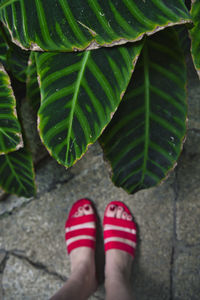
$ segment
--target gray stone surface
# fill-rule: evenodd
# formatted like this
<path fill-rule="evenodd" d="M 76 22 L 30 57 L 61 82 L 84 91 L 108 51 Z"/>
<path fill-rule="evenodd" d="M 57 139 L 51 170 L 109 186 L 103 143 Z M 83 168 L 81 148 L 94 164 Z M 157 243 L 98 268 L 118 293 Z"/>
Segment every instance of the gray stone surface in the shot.
<path fill-rule="evenodd" d="M 0 251 L 0 299 L 3 299 L 3 293 L 2 280 L 4 268 L 4 262 L 6 257 L 6 253 L 4 251 Z"/>
<path fill-rule="evenodd" d="M 67 169 L 63 166 L 57 163 L 58 162 L 51 157 L 49 155 L 46 159 L 41 162 L 39 166 L 37 166 L 36 173 L 36 179 L 37 195 L 39 195 L 43 193 L 44 192 L 54 189 L 56 186 L 66 182 L 73 176 L 69 169 Z"/>
<path fill-rule="evenodd" d="M 63 285 L 63 281 L 48 273 L 43 270 L 35 268 L 31 264 L 24 260 L 15 257 L 11 255 L 7 262 L 4 272 L 2 281 L 3 289 L 3 300 L 34 300 L 36 299 L 47 300 Z"/>
<path fill-rule="evenodd" d="M 128 195 L 121 189 L 115 188 L 109 178 L 102 159 L 102 155 L 94 155 L 92 149 L 85 158 L 86 163 L 88 161 L 92 162 L 89 169 L 83 168 L 81 160 L 76 167 L 81 172 L 67 183 L 61 185 L 35 199 L 18 210 L 13 212 L 12 218 L 8 216 L 1 219 L 0 224 L 2 230 L 0 240 L 0 248 L 14 254 L 16 251 L 20 253 L 21 257 L 28 257 L 32 263 L 44 265 L 49 272 L 53 272 L 67 278 L 70 273 L 69 259 L 66 254 L 64 235 L 64 226 L 67 215 L 72 204 L 79 198 L 88 197 L 94 201 L 101 218 L 102 219 L 105 206 L 112 200 L 119 200 L 124 201 L 135 215 L 136 221 L 139 225 L 139 231 L 140 245 L 138 249 L 135 266 L 136 270 L 132 280 L 133 290 L 137 291 L 137 295 L 136 299 L 167 299 L 170 288 L 170 268 L 172 241 L 171 235 L 173 220 L 172 201 L 175 196 L 171 186 L 173 179 L 169 179 L 166 183 L 157 188 L 152 189 L 148 191 L 142 191 L 133 196 Z M 97 297 L 102 297 L 102 292 L 98 291 Z M 2 287 L 6 288 L 4 279 Z M 140 297 L 145 294 L 144 298 Z"/>
<path fill-rule="evenodd" d="M 189 130 L 186 142 L 184 146 L 184 150 L 178 164 L 177 171 L 177 190 L 176 213 L 176 234 L 177 240 L 175 244 L 174 266 L 173 271 L 173 300 L 198 300 L 200 296 L 200 221 L 200 162 L 200 132 L 197 130 Z"/>
<path fill-rule="evenodd" d="M 175 285 L 174 298 L 176 300 L 199 300 L 200 298 L 200 247 L 194 247 L 190 248 L 185 248 L 178 252 L 175 262 L 175 276 L 174 287 Z"/>
<path fill-rule="evenodd" d="M 187 244 L 190 245 L 200 244 L 200 183 L 200 133 L 191 131 L 189 131 L 187 140 L 184 147 L 184 151 L 179 162 L 177 170 L 178 191 L 177 206 L 177 220 L 176 218 L 177 226 L 176 225 L 177 232 L 177 236 L 178 240 L 183 241 Z"/>
<path fill-rule="evenodd" d="M 98 144 L 89 147 L 87 154 L 74 166 L 67 171 L 62 167 L 45 155 L 40 157 L 40 146 L 34 150 L 35 158 L 44 159 L 38 166 L 36 172 L 36 179 L 38 187 L 37 197 L 28 199 L 11 196 L 6 200 L 0 202 L 0 299 L 4 300 L 21 299 L 19 300 L 47 299 L 59 288 L 70 275 L 70 263 L 66 251 L 64 236 L 64 224 L 71 206 L 78 198 L 86 197 L 92 199 L 99 214 L 100 221 L 102 220 L 105 207 L 111 200 L 120 200 L 126 203 L 134 214 L 138 229 L 139 241 L 133 266 L 133 273 L 131 282 L 135 300 L 198 300 L 200 293 L 200 206 L 200 113 L 200 85 L 190 61 L 188 74 L 189 78 L 189 130 L 183 153 L 180 158 L 176 169 L 164 183 L 158 187 L 138 192 L 134 196 L 128 195 L 121 189 L 115 188 L 108 175 L 108 171 L 103 161 L 102 152 Z M 90 300 L 105 300 L 105 293 L 102 285 Z M 98 276 L 103 275 L 103 256 L 97 258 L 97 269 Z M 98 255 L 102 247 L 102 239 L 97 242 Z M 29 131 L 32 125 L 30 121 Z"/>
<path fill-rule="evenodd" d="M 133 279 L 133 289 L 136 300 L 142 299 L 169 299 L 170 291 L 170 268 L 172 249 L 173 216 L 173 202 L 175 195 L 171 185 L 171 178 L 167 182 L 159 187 L 150 190 L 138 192 L 132 200 L 131 198 L 130 206 L 136 217 L 137 225 L 138 223 L 140 241 L 136 258 L 135 263 Z"/>
<path fill-rule="evenodd" d="M 4 274 L 0 273 L 0 299 L 3 299 L 3 293 L 2 280 L 3 275 Z"/>

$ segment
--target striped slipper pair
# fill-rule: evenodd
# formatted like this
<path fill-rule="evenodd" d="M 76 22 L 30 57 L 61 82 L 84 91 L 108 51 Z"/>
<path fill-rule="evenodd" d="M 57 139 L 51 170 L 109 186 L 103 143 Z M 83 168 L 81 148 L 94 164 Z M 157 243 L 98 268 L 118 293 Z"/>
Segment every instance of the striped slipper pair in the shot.
<path fill-rule="evenodd" d="M 132 219 L 131 213 L 127 206 L 123 203 L 119 201 L 114 201 L 109 203 L 105 210 L 103 222 L 104 234 L 104 243 L 105 251 L 112 249 L 118 249 L 124 251 L 128 253 L 134 258 L 137 239 L 136 236 L 136 226 Z M 81 247 L 87 247 L 95 249 L 96 241 L 96 226 L 97 218 L 93 208 L 90 200 L 86 199 L 81 199 L 76 202 L 72 207 L 69 214 L 65 227 L 66 232 L 65 236 L 67 247 L 68 254 L 70 254 L 72 250 Z M 115 211 L 115 217 L 113 217 L 113 211 Z"/>

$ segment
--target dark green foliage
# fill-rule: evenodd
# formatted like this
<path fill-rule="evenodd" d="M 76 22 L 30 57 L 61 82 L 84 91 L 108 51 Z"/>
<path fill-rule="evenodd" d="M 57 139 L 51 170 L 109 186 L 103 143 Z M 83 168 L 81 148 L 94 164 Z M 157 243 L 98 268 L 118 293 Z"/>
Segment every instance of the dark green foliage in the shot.
<path fill-rule="evenodd" d="M 85 152 L 89 144 L 94 143 L 110 120 L 112 115 L 119 105 L 122 95 L 126 89 L 132 74 L 134 63 L 140 52 L 143 44 L 135 44 L 128 47 L 120 46 L 107 49 L 103 48 L 98 50 L 84 52 L 75 54 L 73 53 L 37 53 L 36 57 L 38 72 L 41 84 L 41 91 L 42 97 L 41 106 L 38 114 L 39 118 L 39 128 L 41 137 L 49 151 L 59 162 L 66 166 L 70 166 L 76 162 Z"/>
<path fill-rule="evenodd" d="M 122 187 L 131 193 L 141 189 L 150 187 L 159 183 L 174 166 L 181 150 L 186 128 L 186 95 L 185 91 L 186 77 L 186 73 L 184 59 L 177 36 L 176 31 L 168 29 L 160 33 L 155 34 L 152 38 L 146 40 L 132 79 L 127 90 L 123 100 L 112 120 L 104 132 L 100 140 L 104 150 L 106 157 L 110 162 L 113 170 L 113 174 L 112 178 L 115 184 Z M 173 50 L 170 48 L 173 43 Z"/>
<path fill-rule="evenodd" d="M 93 44 L 101 46 L 109 44 L 113 44 L 119 41 L 123 42 L 128 41 L 135 41 L 139 39 L 146 33 L 151 34 L 164 27 L 172 24 L 186 23 L 190 18 L 188 11 L 182 0 L 150 0 L 146 1 L 140 0 L 102 0 L 58 0 L 51 2 L 43 0 L 23 0 L 19 1 L 11 1 L 12 5 L 1 4 L 0 16 L 2 21 L 10 30 L 12 34 L 12 38 L 23 47 L 33 50 L 39 49 L 55 51 L 72 51 L 76 49 L 84 49 Z"/>
<path fill-rule="evenodd" d="M 121 0 L 55 0 L 51 6 L 47 0 L 2 0 L 0 5 L 0 186 L 7 191 L 28 197 L 35 194 L 34 173 L 32 159 L 24 144 L 28 145 L 28 141 L 22 141 L 24 136 L 18 112 L 24 97 L 30 103 L 37 118 L 40 137 L 51 155 L 60 163 L 68 167 L 74 164 L 86 152 L 87 148 L 99 138 L 106 158 L 110 163 L 113 171 L 112 178 L 115 184 L 124 188 L 130 193 L 153 186 L 161 182 L 175 165 L 182 148 L 186 127 L 186 73 L 184 60 L 190 50 L 190 36 L 192 48 L 192 55 L 198 74 L 200 69 L 200 0 L 193 1 L 171 0 Z"/>

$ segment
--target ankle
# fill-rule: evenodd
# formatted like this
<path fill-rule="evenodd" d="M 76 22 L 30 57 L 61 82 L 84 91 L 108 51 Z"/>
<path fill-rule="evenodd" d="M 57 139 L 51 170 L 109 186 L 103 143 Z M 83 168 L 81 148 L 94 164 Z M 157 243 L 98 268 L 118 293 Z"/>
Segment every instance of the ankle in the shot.
<path fill-rule="evenodd" d="M 114 274 L 109 273 L 110 276 L 106 276 L 105 279 L 105 288 L 107 296 L 107 299 L 112 299 L 119 300 L 123 299 L 124 300 L 129 300 L 133 299 L 132 296 L 131 286 L 130 282 L 130 278 L 126 279 L 126 275 L 125 277 L 124 274 L 120 273 Z"/>
<path fill-rule="evenodd" d="M 105 271 L 105 285 L 106 283 L 115 282 L 117 285 L 117 282 L 129 283 L 131 275 L 131 273 L 129 269 L 124 269 L 116 267 L 111 269 L 110 268 L 106 268 Z"/>
<path fill-rule="evenodd" d="M 83 291 L 81 293 L 81 295 L 82 299 L 86 299 L 96 290 L 97 286 L 95 275 L 88 266 L 84 263 L 83 263 L 71 272 L 70 279 L 71 283 L 73 283 L 77 290 Z"/>
<path fill-rule="evenodd" d="M 126 279 L 124 280 L 129 280 L 131 275 L 132 263 L 133 260 L 131 256 L 130 256 L 125 252 L 120 251 L 120 257 L 119 255 L 118 250 L 111 250 L 106 253 L 105 278 L 119 278 L 120 280 L 124 278 Z"/>
<path fill-rule="evenodd" d="M 119 263 L 118 262 L 112 263 L 110 260 L 109 263 L 106 263 L 105 270 L 105 285 L 107 284 L 109 285 L 113 283 L 115 283 L 116 287 L 119 283 L 120 285 L 122 284 L 126 286 L 129 286 L 131 275 L 131 264 L 127 265 L 129 264 L 123 263 L 125 264 Z"/>
<path fill-rule="evenodd" d="M 133 299 L 130 297 L 124 297 L 125 293 L 127 295 L 131 294 L 131 285 L 130 276 L 128 276 L 122 272 L 115 272 L 117 273 L 111 272 L 113 273 L 109 272 L 111 273 L 105 274 L 105 288 L 107 295 L 112 294 L 116 295 L 108 298 L 119 300 L 120 299 Z M 116 286 L 118 290 L 116 293 Z"/>
<path fill-rule="evenodd" d="M 89 262 L 88 263 L 85 261 L 80 261 L 79 264 L 71 265 L 71 277 L 86 282 L 92 278 L 90 277 L 94 277 L 94 274 L 95 270 Z"/>
<path fill-rule="evenodd" d="M 82 254 L 81 256 L 78 250 L 80 249 L 76 249 L 70 254 L 71 266 L 71 273 L 77 272 L 78 273 L 89 274 L 94 271 L 95 263 L 94 255 L 94 251 L 85 248 L 85 249 L 82 250 Z M 88 250 L 90 251 L 90 252 L 88 256 Z"/>

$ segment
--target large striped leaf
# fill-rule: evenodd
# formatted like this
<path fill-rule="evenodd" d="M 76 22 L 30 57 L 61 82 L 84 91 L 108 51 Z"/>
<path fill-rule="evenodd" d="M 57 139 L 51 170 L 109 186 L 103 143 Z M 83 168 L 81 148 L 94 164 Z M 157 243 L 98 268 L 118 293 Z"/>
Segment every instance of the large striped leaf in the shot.
<path fill-rule="evenodd" d="M 21 128 L 16 115 L 16 102 L 10 82 L 9 76 L 8 75 L 4 69 L 2 65 L 0 65 L 0 154 L 5 153 L 15 150 L 23 146 L 22 145 Z"/>
<path fill-rule="evenodd" d="M 96 50 L 77 53 L 36 53 L 36 59 L 41 91 L 41 105 L 39 111 L 39 127 L 40 135 L 49 152 L 62 164 L 66 166 L 70 166 L 83 155 L 89 144 L 94 143 L 110 120 L 113 114 L 118 106 L 130 80 L 134 65 L 140 52 L 143 43 L 136 44 L 125 47 L 120 46 L 107 49 L 103 48 Z"/>
<path fill-rule="evenodd" d="M 200 79 L 200 0 L 196 0 L 192 5 L 191 13 L 194 25 L 194 26 L 190 32 L 191 36 L 192 44 L 192 55 L 195 66 Z"/>
<path fill-rule="evenodd" d="M 1 31 L 1 26 L 0 28 L 0 63 L 5 64 L 6 62 L 7 53 L 8 47 L 4 40 L 3 35 Z"/>
<path fill-rule="evenodd" d="M 22 82 L 26 82 L 27 72 L 28 65 L 28 61 L 30 53 L 27 51 L 21 49 L 14 44 L 12 47 L 10 47 L 7 53 L 7 68 L 11 71 L 15 78 Z"/>
<path fill-rule="evenodd" d="M 28 65 L 28 59 L 30 54 L 27 50 L 23 50 L 19 47 L 12 43 L 10 39 L 11 39 L 10 35 L 8 31 L 5 27 L 0 24 L 0 62 L 3 64 L 7 71 L 10 71 L 19 81 L 24 82 L 26 81 L 26 73 Z"/>
<path fill-rule="evenodd" d="M 69 51 L 85 49 L 89 47 L 95 48 L 104 45 L 121 44 L 130 41 L 134 41 L 142 38 L 145 33 L 151 34 L 167 26 L 188 22 L 190 19 L 188 12 L 183 0 L 120 0 L 107 0 L 103 1 L 99 0 L 48 0 L 12 0 L 8 1 L 3 1 L 0 5 L 0 17 L 2 21 L 9 29 L 15 42 L 22 47 L 34 50 Z"/>
<path fill-rule="evenodd" d="M 31 106 L 35 112 L 37 112 L 39 108 L 40 104 L 40 92 L 39 85 L 37 77 L 37 69 L 36 65 L 35 56 L 34 52 L 31 52 L 30 54 L 27 71 L 27 75 L 26 92 L 26 98 L 28 99 Z"/>
<path fill-rule="evenodd" d="M 100 139 L 101 144 L 104 150 L 105 156 L 111 164 L 113 173 L 112 178 L 116 185 L 122 187 L 130 193 L 133 193 L 141 189 L 150 187 L 159 183 L 175 165 L 181 150 L 186 128 L 186 95 L 185 91 L 186 77 L 185 65 L 181 48 L 174 30 L 165 30 L 154 35 L 153 38 L 147 38 L 142 52 L 135 69 L 132 80 L 123 99 L 123 100 L 113 118 Z"/>
<path fill-rule="evenodd" d="M 188 56 L 188 53 L 190 53 L 191 42 L 190 39 L 188 29 L 186 25 L 182 25 L 180 26 L 176 26 L 175 28 L 178 35 L 179 42 L 183 51 L 185 56 Z"/>
<path fill-rule="evenodd" d="M 28 151 L 24 148 L 5 155 L 0 155 L 0 186 L 7 192 L 16 194 L 19 196 L 30 197 L 34 195 L 35 191 L 34 174 L 32 158 Z"/>

